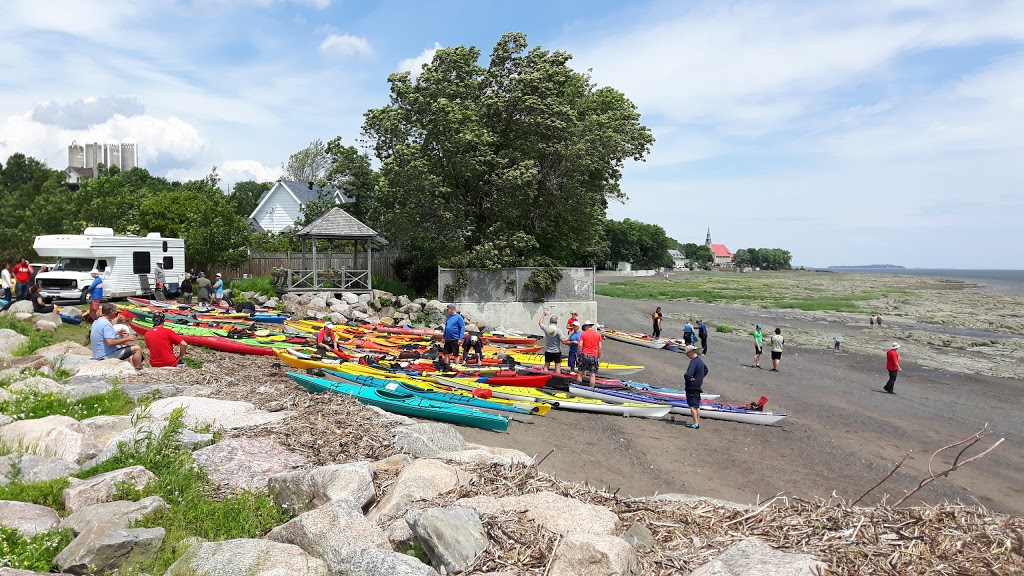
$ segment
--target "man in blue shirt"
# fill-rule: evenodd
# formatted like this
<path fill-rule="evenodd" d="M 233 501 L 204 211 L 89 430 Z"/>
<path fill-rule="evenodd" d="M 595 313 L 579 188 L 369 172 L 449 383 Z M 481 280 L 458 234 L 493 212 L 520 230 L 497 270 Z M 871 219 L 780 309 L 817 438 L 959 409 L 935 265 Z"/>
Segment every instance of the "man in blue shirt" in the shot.
<path fill-rule="evenodd" d="M 142 370 L 142 355 L 141 346 L 134 344 L 136 336 L 133 332 L 123 337 L 119 337 L 111 322 L 117 315 L 118 311 L 116 304 L 107 302 L 103 304 L 101 308 L 102 315 L 92 325 L 90 336 L 90 341 L 94 359 L 101 360 L 112 358 L 120 360 L 126 360 L 130 359 L 134 367 L 138 370 Z M 126 345 L 119 349 L 118 345 Z"/>
<path fill-rule="evenodd" d="M 698 321 L 697 331 L 697 335 L 700 341 L 702 349 L 700 354 L 703 356 L 707 354 L 708 346 L 707 348 L 708 331 L 707 327 L 704 321 L 702 319 Z"/>
<path fill-rule="evenodd" d="M 701 397 L 703 379 L 707 375 L 708 370 L 704 362 L 698 355 L 697 348 L 691 345 L 685 347 L 684 351 L 690 360 L 687 370 L 684 377 L 686 398 L 693 418 L 693 422 L 685 425 L 689 428 L 699 429 L 699 409 Z"/>
<path fill-rule="evenodd" d="M 96 321 L 100 316 L 100 306 L 103 296 L 103 281 L 98 270 L 94 268 L 90 273 L 93 279 L 88 289 L 90 297 L 90 302 L 89 321 Z"/>
<path fill-rule="evenodd" d="M 459 359 L 461 342 L 465 334 L 465 323 L 463 317 L 457 312 L 455 304 L 448 304 L 446 308 L 446 313 L 447 317 L 443 337 L 444 344 L 443 353 L 447 356 L 450 362 Z"/>
<path fill-rule="evenodd" d="M 579 344 L 581 332 L 581 326 L 579 321 L 575 321 L 570 324 L 571 332 L 568 338 L 569 345 L 568 358 L 568 369 L 572 372 L 576 372 L 579 361 Z"/>

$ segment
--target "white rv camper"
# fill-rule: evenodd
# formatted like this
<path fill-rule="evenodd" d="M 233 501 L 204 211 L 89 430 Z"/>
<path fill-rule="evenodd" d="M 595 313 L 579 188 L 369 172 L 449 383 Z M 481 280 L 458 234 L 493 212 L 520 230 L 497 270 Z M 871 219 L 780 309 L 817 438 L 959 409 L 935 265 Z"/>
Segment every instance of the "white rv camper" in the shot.
<path fill-rule="evenodd" d="M 99 270 L 103 279 L 104 299 L 143 295 L 143 277 L 151 290 L 155 283 L 152 272 L 158 260 L 163 262 L 169 292 L 175 292 L 184 275 L 185 269 L 184 240 L 175 238 L 162 238 L 159 233 L 151 233 L 145 237 L 131 236 L 115 236 L 112 228 L 90 227 L 81 235 L 53 235 L 37 236 L 33 247 L 40 256 L 59 257 L 50 271 L 37 274 L 44 295 L 62 299 L 77 299 L 84 303 L 89 301 L 88 288 L 92 282 L 91 269 Z"/>

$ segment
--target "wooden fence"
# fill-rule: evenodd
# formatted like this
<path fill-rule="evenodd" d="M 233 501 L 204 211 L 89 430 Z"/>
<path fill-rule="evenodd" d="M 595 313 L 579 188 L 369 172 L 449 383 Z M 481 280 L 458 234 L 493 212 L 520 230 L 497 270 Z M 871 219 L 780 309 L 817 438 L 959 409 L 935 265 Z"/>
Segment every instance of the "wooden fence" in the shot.
<path fill-rule="evenodd" d="M 248 262 L 236 269 L 228 270 L 226 275 L 230 278 L 239 278 L 247 274 L 253 277 L 269 277 L 273 268 L 310 269 L 324 270 L 329 269 L 366 269 L 366 253 L 355 253 L 317 254 L 315 265 L 311 254 L 307 252 L 303 263 L 302 252 L 251 252 Z M 396 261 L 401 255 L 397 252 L 385 250 L 372 252 L 371 271 L 374 276 L 396 278 L 394 267 Z"/>

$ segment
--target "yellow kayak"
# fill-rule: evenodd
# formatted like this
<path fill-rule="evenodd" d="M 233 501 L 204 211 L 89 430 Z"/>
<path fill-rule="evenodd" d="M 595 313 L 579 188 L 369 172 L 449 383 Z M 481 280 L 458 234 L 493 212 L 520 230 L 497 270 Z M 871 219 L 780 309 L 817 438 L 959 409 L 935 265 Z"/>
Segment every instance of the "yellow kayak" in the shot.
<path fill-rule="evenodd" d="M 643 370 L 645 366 L 639 365 L 627 365 L 601 362 L 599 365 L 599 372 L 604 375 L 617 377 L 631 375 Z M 545 365 L 543 354 L 517 354 L 513 353 L 508 355 L 519 363 L 524 365 L 543 366 Z M 563 369 L 568 369 L 568 364 L 567 359 L 563 359 L 561 365 Z"/>

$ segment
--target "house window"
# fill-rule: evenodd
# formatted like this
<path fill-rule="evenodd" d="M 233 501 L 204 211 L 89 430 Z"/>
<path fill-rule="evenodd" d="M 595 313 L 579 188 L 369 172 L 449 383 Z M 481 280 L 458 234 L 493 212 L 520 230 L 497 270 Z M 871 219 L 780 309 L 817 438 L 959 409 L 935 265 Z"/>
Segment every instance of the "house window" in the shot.
<path fill-rule="evenodd" d="M 173 260 L 173 256 L 164 256 L 163 259 L 163 265 L 165 270 L 172 269 L 174 268 Z"/>
<path fill-rule="evenodd" d="M 162 244 L 162 248 L 164 253 L 168 252 L 168 243 L 167 241 L 163 241 Z"/>
<path fill-rule="evenodd" d="M 133 252 L 133 274 L 149 274 L 151 271 L 151 257 L 149 252 Z"/>

